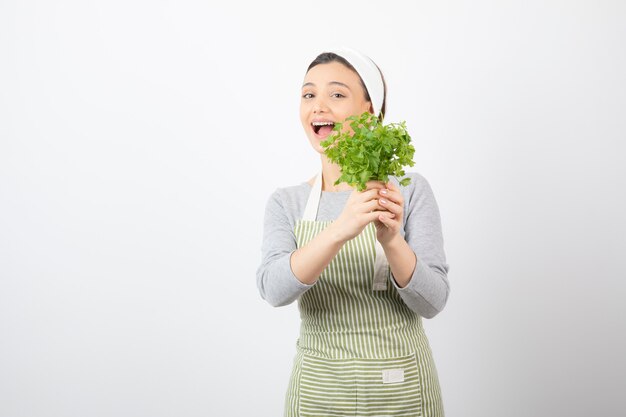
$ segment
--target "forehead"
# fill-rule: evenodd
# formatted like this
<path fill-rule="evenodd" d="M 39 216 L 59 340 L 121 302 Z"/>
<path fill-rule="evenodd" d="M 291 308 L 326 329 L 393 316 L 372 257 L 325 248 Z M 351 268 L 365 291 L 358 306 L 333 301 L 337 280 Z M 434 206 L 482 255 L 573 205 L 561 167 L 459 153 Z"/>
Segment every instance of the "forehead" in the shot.
<path fill-rule="evenodd" d="M 304 78 L 304 83 L 312 83 L 318 86 L 324 86 L 330 82 L 335 81 L 343 83 L 351 87 L 357 87 L 360 83 L 358 74 L 344 65 L 338 62 L 329 62 L 331 63 L 320 64 L 310 69 L 306 74 Z"/>

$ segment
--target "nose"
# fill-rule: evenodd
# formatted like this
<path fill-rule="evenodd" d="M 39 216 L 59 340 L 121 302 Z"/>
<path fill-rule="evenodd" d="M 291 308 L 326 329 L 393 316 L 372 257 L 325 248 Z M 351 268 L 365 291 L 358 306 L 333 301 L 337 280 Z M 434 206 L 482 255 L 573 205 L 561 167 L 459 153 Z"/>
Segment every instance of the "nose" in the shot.
<path fill-rule="evenodd" d="M 326 103 L 324 99 L 320 97 L 316 97 L 316 99 L 313 104 L 313 112 L 316 114 L 329 111 Z"/>

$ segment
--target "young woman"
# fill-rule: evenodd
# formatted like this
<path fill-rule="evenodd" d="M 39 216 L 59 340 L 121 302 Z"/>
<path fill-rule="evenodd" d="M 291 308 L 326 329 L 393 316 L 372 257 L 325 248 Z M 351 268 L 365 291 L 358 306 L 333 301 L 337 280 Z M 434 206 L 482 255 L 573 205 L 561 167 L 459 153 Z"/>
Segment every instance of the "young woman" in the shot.
<path fill-rule="evenodd" d="M 448 267 L 444 252 L 439 210 L 429 183 L 419 173 L 409 173 L 411 184 L 402 187 L 393 176 L 388 183 L 370 181 L 366 190 L 359 192 L 345 183 L 333 185 L 340 175 L 340 167 L 327 160 L 320 143 L 331 133 L 334 123 L 367 111 L 384 116 L 386 95 L 384 79 L 378 68 L 369 58 L 354 50 L 346 48 L 320 54 L 308 67 L 302 87 L 300 114 L 303 127 L 313 149 L 320 154 L 321 170 L 316 176 L 295 186 L 277 188 L 268 200 L 265 214 L 261 264 L 257 271 L 257 283 L 261 296 L 273 306 L 288 305 L 297 299 L 302 321 L 292 372 L 286 395 L 285 416 L 408 416 L 440 417 L 444 414 L 438 378 L 430 347 L 422 325 L 422 317 L 432 318 L 444 308 L 449 294 Z"/>

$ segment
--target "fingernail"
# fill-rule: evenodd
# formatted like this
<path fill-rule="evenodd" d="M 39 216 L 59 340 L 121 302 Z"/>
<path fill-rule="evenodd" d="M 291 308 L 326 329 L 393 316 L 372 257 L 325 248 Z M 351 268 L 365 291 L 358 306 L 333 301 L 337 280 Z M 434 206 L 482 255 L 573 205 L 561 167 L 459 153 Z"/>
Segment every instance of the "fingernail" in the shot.
<path fill-rule="evenodd" d="M 380 202 L 383 204 L 387 203 L 387 200 L 383 199 L 380 199 Z"/>
<path fill-rule="evenodd" d="M 381 189 L 381 194 L 382 194 L 386 195 L 387 193 L 387 189 Z"/>

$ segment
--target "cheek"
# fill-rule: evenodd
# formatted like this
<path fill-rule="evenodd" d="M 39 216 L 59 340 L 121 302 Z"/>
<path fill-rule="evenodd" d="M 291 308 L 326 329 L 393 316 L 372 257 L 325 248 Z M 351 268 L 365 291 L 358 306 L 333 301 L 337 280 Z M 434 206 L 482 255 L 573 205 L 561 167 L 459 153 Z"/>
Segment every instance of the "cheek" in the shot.
<path fill-rule="evenodd" d="M 312 106 L 310 102 L 303 100 L 301 100 L 299 110 L 300 108 L 300 115 L 301 117 L 305 117 L 309 114 L 311 110 L 311 106 Z"/>
<path fill-rule="evenodd" d="M 300 111 L 300 120 L 301 124 L 307 135 L 310 133 L 309 117 L 309 113 L 307 109 L 306 108 L 301 106 Z"/>
<path fill-rule="evenodd" d="M 361 114 L 364 112 L 368 112 L 370 111 L 371 103 L 366 101 L 362 101 L 360 104 L 359 109 L 359 114 Z"/>
<path fill-rule="evenodd" d="M 301 104 L 300 109 L 300 119 L 303 124 L 304 124 L 307 117 L 307 112 L 305 108 Z"/>
<path fill-rule="evenodd" d="M 359 115 L 368 110 L 369 106 L 369 105 L 364 103 L 364 102 L 360 100 L 358 101 L 353 101 L 346 106 L 345 109 L 345 117 L 351 116 L 354 115 Z"/>

